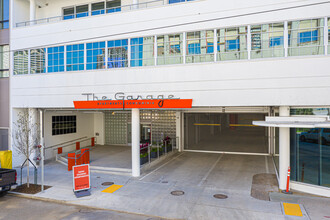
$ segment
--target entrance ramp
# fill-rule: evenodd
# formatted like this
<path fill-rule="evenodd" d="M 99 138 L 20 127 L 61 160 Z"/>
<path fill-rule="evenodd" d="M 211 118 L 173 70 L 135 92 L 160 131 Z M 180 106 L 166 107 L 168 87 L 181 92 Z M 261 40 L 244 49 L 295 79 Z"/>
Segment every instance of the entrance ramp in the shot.
<path fill-rule="evenodd" d="M 129 150 L 127 146 L 105 146 L 97 145 L 90 149 L 90 168 L 91 172 L 106 174 L 113 174 L 118 175 L 131 176 L 132 170 L 130 169 L 131 165 L 130 159 L 131 155 Z M 56 161 L 64 165 L 64 166 L 68 166 L 68 153 L 57 155 Z M 76 151 L 70 152 L 75 153 Z"/>

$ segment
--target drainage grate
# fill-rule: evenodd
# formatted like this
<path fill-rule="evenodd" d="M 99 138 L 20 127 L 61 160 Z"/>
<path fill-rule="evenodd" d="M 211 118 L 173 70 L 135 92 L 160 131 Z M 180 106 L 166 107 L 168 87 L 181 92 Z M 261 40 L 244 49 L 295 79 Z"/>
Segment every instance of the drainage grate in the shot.
<path fill-rule="evenodd" d="M 104 182 L 100 185 L 106 186 L 110 186 L 114 184 L 114 182 Z"/>
<path fill-rule="evenodd" d="M 171 195 L 178 196 L 184 195 L 184 191 L 173 191 L 172 190 Z"/>
<path fill-rule="evenodd" d="M 217 194 L 213 195 L 214 198 L 219 199 L 226 199 L 229 197 L 227 195 L 221 194 Z"/>

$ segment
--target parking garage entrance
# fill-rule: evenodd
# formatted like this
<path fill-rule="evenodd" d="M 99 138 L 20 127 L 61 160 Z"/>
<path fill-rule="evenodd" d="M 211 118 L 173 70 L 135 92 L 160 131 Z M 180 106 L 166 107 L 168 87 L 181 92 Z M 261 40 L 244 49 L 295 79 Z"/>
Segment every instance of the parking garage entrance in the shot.
<path fill-rule="evenodd" d="M 259 113 L 240 113 L 234 114 L 230 113 L 185 113 L 184 120 L 184 150 L 187 151 L 216 152 L 240 153 L 263 154 L 268 154 L 268 132 L 266 127 L 257 127 L 252 124 L 253 121 L 264 120 L 266 115 Z"/>

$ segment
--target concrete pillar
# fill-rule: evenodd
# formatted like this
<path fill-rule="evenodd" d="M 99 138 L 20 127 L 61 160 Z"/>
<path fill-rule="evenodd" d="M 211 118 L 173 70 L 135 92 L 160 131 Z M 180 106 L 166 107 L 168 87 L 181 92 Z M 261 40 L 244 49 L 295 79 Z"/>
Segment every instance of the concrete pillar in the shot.
<path fill-rule="evenodd" d="M 181 121 L 182 121 L 181 118 L 181 112 L 176 112 L 176 139 L 175 144 L 176 142 L 176 147 L 180 153 L 182 151 L 181 142 L 182 142 L 181 139 L 182 138 L 181 135 L 181 126 L 182 128 Z"/>
<path fill-rule="evenodd" d="M 131 125 L 132 133 L 132 176 L 135 177 L 139 177 L 140 175 L 140 113 L 139 109 L 132 109 L 132 127 Z"/>
<path fill-rule="evenodd" d="M 199 142 L 199 126 L 196 126 L 195 124 L 195 144 L 198 144 Z M 199 123 L 198 116 L 200 115 L 196 114 L 195 115 L 195 123 Z"/>
<path fill-rule="evenodd" d="M 30 0 L 30 21 L 32 21 L 36 20 L 36 5 L 35 0 Z"/>
<path fill-rule="evenodd" d="M 138 9 L 138 5 L 139 1 L 137 0 L 133 0 L 133 9 Z"/>
<path fill-rule="evenodd" d="M 286 189 L 286 185 L 288 168 L 290 165 L 290 128 L 281 128 L 283 127 L 279 128 L 279 188 L 282 190 Z M 279 108 L 279 116 L 290 116 L 290 109 L 288 106 L 284 106 Z"/>

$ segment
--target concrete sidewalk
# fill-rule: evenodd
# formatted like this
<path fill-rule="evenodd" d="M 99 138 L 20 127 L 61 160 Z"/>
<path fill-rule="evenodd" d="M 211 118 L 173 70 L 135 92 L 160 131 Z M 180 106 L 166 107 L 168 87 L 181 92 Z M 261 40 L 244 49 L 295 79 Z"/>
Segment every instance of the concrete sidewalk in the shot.
<path fill-rule="evenodd" d="M 273 219 L 290 219 L 283 214 L 281 203 L 286 200 L 270 201 L 258 200 L 250 196 L 252 178 L 254 174 L 263 173 L 273 173 L 274 171 L 271 160 L 264 156 L 251 156 L 189 153 L 182 153 L 169 158 L 161 163 L 152 171 L 139 178 L 133 178 L 127 176 L 91 173 L 92 196 L 77 199 L 74 195 L 72 188 L 72 172 L 68 172 L 64 166 L 55 162 L 47 164 L 45 170 L 45 185 L 54 186 L 44 192 L 28 197 L 50 200 L 55 200 L 59 202 L 131 213 L 135 213 L 172 219 Z M 304 205 L 311 219 L 322 219 L 321 216 L 330 216 L 329 207 L 330 199 L 313 197 L 313 203 L 307 198 L 298 202 Z M 100 185 L 104 182 L 113 182 L 124 187 L 111 194 L 100 192 L 108 187 Z M 175 190 L 181 190 L 186 193 L 182 196 L 174 196 L 169 193 Z M 228 199 L 217 199 L 212 196 L 216 194 L 226 194 Z"/>

